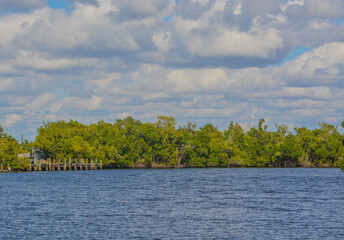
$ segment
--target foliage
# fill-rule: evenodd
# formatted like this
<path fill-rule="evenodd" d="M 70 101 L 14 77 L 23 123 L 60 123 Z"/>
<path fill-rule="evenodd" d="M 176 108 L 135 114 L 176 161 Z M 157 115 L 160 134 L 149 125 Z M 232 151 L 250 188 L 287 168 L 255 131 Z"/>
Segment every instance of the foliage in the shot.
<path fill-rule="evenodd" d="M 256 127 L 252 127 L 249 131 L 245 132 L 240 124 L 231 122 L 226 130 L 221 131 L 211 124 L 207 124 L 199 128 L 194 124 L 190 123 L 176 128 L 177 123 L 173 117 L 159 116 L 156 123 L 144 123 L 131 117 L 123 119 L 118 119 L 113 123 L 107 123 L 103 121 L 88 125 L 82 124 L 72 120 L 68 121 L 44 122 L 38 130 L 35 144 L 43 150 L 51 159 L 76 159 L 85 158 L 102 160 L 105 166 L 120 168 L 135 167 L 266 167 L 331 166 L 341 166 L 344 156 L 344 136 L 338 132 L 337 127 L 326 123 L 320 123 L 318 128 L 311 130 L 304 127 L 294 129 L 296 134 L 292 134 L 284 124 L 276 125 L 276 131 L 269 131 L 264 119 L 260 119 Z"/>
<path fill-rule="evenodd" d="M 8 164 L 13 170 L 21 169 L 25 169 L 28 165 L 29 161 L 27 158 L 23 158 L 19 157 L 19 154 L 25 152 L 17 141 L 16 139 L 11 136 L 6 134 L 1 126 L 0 127 L 0 164 L 2 164 L 4 168 L 7 168 Z"/>

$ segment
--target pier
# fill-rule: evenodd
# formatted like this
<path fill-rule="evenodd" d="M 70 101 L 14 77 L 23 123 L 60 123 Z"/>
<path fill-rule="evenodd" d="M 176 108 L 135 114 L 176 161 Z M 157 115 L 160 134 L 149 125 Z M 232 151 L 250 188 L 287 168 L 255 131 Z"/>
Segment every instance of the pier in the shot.
<path fill-rule="evenodd" d="M 57 162 L 49 160 L 37 160 L 33 163 L 30 163 L 27 168 L 27 171 L 31 172 L 33 171 L 37 172 L 46 171 L 65 171 L 96 170 L 102 170 L 102 160 L 98 163 L 97 159 L 96 161 L 85 159 L 87 160 L 82 159 L 81 160 L 73 162 L 71 160 L 62 162 L 60 161 Z"/>
<path fill-rule="evenodd" d="M 73 161 L 70 161 L 58 162 L 47 160 L 35 160 L 32 164 L 31 162 L 27 165 L 27 169 L 20 169 L 22 170 L 30 172 L 34 171 L 36 172 L 47 171 L 70 171 L 91 170 L 102 170 L 102 161 L 97 161 L 90 160 L 92 161 L 85 160 L 81 159 L 83 160 L 71 162 Z M 9 164 L 5 164 L 5 166 L 2 162 L 0 165 L 0 173 L 5 173 L 12 172 L 12 170 Z"/>
<path fill-rule="evenodd" d="M 4 166 L 2 162 L 0 165 L 0 172 L 11 172 L 11 169 L 9 164 L 6 165 L 8 166 L 4 168 Z"/>

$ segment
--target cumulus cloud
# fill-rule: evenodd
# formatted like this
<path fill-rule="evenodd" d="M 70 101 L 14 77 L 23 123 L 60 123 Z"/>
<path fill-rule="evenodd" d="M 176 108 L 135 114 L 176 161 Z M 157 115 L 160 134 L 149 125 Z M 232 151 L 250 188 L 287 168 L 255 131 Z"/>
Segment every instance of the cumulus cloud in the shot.
<path fill-rule="evenodd" d="M 40 110 L 45 106 L 56 100 L 56 94 L 46 93 L 44 95 L 40 96 L 37 98 L 32 102 L 28 104 L 27 103 L 26 109 L 29 111 L 36 111 Z"/>
<path fill-rule="evenodd" d="M 192 3 L 197 3 L 203 6 L 205 6 L 211 1 L 207 0 L 191 0 Z"/>
<path fill-rule="evenodd" d="M 172 46 L 171 45 L 171 32 L 161 32 L 159 33 L 155 33 L 152 38 L 155 44 L 159 50 L 159 51 L 164 52 L 168 51 Z"/>
<path fill-rule="evenodd" d="M 191 20 L 178 17 L 178 10 L 174 1 L 164 1 L 152 0 L 144 3 L 132 1 L 125 2 L 121 1 L 100 0 L 98 5 L 92 5 L 76 2 L 76 6 L 70 16 L 62 11 L 57 11 L 47 8 L 38 9 L 32 14 L 11 15 L 5 18 L 0 22 L 4 27 L 1 32 L 3 36 L 3 44 L 10 45 L 14 50 L 35 51 L 35 55 L 44 53 L 45 58 L 51 54 L 55 56 L 71 57 L 120 57 L 131 61 L 135 59 L 138 63 L 147 62 L 152 62 L 165 65 L 173 62 L 180 65 L 193 61 L 194 57 L 209 58 L 218 58 L 220 63 L 222 57 L 236 59 L 251 57 L 259 59 L 275 59 L 284 48 L 284 44 L 280 32 L 273 27 L 263 27 L 255 20 L 249 31 L 241 31 L 234 26 L 227 26 L 219 23 L 223 22 L 225 15 L 226 1 L 218 0 L 208 4 L 210 6 L 197 19 Z M 147 6 L 156 6 L 147 8 L 150 12 L 140 17 L 128 15 L 129 8 L 137 13 L 136 8 L 144 12 Z M 170 21 L 163 21 L 163 18 L 172 14 L 177 15 Z M 122 20 L 120 15 L 125 13 L 128 19 Z M 237 66 L 245 67 L 245 60 Z M 237 12 L 240 7 L 240 3 L 236 6 Z M 227 66 L 232 67 L 229 60 Z M 167 30 L 161 31 L 162 26 Z"/>
<path fill-rule="evenodd" d="M 9 127 L 14 124 L 22 120 L 23 119 L 22 115 L 16 114 L 11 114 L 4 116 L 6 117 L 4 121 L 3 120 L 2 124 L 4 127 Z"/>
<path fill-rule="evenodd" d="M 243 3 L 239 2 L 234 9 L 233 12 L 234 15 L 238 15 L 242 13 L 242 4 Z"/>
<path fill-rule="evenodd" d="M 340 42 L 336 42 L 334 43 L 330 43 L 303 54 L 297 58 L 293 61 L 287 63 L 283 66 L 283 70 L 285 74 L 290 80 L 289 80 L 291 84 L 300 85 L 325 85 L 342 87 L 343 81 L 344 43 Z"/>
<path fill-rule="evenodd" d="M 216 38 L 208 38 L 203 35 L 196 35 L 187 36 L 187 38 L 191 40 L 188 45 L 189 52 L 193 55 L 196 55 L 204 57 L 223 56 L 239 56 L 248 57 L 267 58 L 276 56 L 275 51 L 283 48 L 283 41 L 278 32 L 272 29 L 264 30 L 257 29 L 250 32 L 240 32 L 227 29 L 218 29 L 216 33 L 209 35 Z"/>
<path fill-rule="evenodd" d="M 297 1 L 288 1 L 286 4 L 282 5 L 282 10 L 285 11 L 292 16 L 302 17 L 315 18 L 328 18 L 332 19 L 339 18 L 343 17 L 343 0 L 329 0 L 325 1 L 319 0 L 299 0 Z"/>
<path fill-rule="evenodd" d="M 70 97 L 63 98 L 62 100 L 55 102 L 52 104 L 50 109 L 49 109 L 52 113 L 56 113 L 60 111 L 73 111 L 77 112 L 84 111 L 90 111 L 99 109 L 100 105 L 102 101 L 102 97 L 92 95 L 92 97 L 87 99 L 84 98 Z"/>
<path fill-rule="evenodd" d="M 215 0 L 169 1 L 157 0 L 142 1 L 98 0 L 69 0 L 73 5 L 70 12 L 51 9 L 44 2 L 36 0 L 20 1 L 0 1 L 0 10 L 17 9 L 0 17 L 0 112 L 1 124 L 11 129 L 24 129 L 30 136 L 34 136 L 36 127 L 44 120 L 50 121 L 75 119 L 87 123 L 103 119 L 109 121 L 131 115 L 144 121 L 153 121 L 156 115 L 174 115 L 181 124 L 185 121 L 194 121 L 200 124 L 211 122 L 223 128 L 232 120 L 253 126 L 259 118 L 265 117 L 271 122 L 283 122 L 294 126 L 328 120 L 335 122 L 342 118 L 344 94 L 344 46 L 343 1 L 298 0 L 290 1 L 260 0 Z M 290 60 L 282 60 L 299 45 L 305 45 L 309 50 Z M 18 8 L 26 11 L 18 12 Z"/>

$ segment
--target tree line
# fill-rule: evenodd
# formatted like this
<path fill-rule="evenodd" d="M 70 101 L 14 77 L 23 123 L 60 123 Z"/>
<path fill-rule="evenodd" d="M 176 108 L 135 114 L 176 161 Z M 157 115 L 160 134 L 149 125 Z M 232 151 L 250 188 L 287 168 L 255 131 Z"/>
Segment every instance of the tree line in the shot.
<path fill-rule="evenodd" d="M 116 120 L 113 124 L 102 121 L 89 125 L 85 125 L 73 120 L 68 121 L 44 122 L 38 129 L 35 145 L 43 150 L 50 159 L 95 159 L 102 160 L 105 166 L 117 168 L 154 167 L 303 167 L 344 166 L 344 135 L 338 131 L 338 127 L 325 123 L 319 123 L 319 127 L 312 130 L 305 127 L 295 128 L 293 134 L 285 124 L 276 124 L 276 131 L 269 131 L 264 119 L 260 119 L 256 126 L 245 132 L 239 123 L 231 122 L 226 130 L 221 131 L 211 124 L 207 124 L 199 128 L 192 123 L 177 127 L 177 123 L 173 117 L 159 116 L 155 123 L 144 123 L 131 117 Z"/>
<path fill-rule="evenodd" d="M 131 117 L 116 120 L 113 124 L 102 121 L 93 124 L 87 125 L 71 120 L 67 121 L 44 122 L 37 130 L 37 135 L 35 141 L 30 143 L 26 142 L 23 146 L 40 147 L 48 158 L 57 161 L 67 159 L 77 160 L 84 159 L 103 160 L 103 165 L 110 168 L 177 167 L 319 167 L 330 166 L 344 168 L 344 135 L 338 131 L 338 127 L 325 123 L 319 123 L 319 127 L 312 130 L 305 127 L 295 128 L 292 133 L 285 124 L 275 124 L 275 131 L 269 131 L 264 119 L 260 119 L 257 125 L 246 132 L 239 123 L 231 122 L 225 130 L 221 131 L 211 124 L 207 124 L 198 128 L 196 124 L 190 123 L 177 127 L 177 122 L 173 117 L 159 116 L 155 123 L 144 123 Z M 16 141 L 16 139 L 5 133 L 0 125 L 0 160 L 3 165 L 9 164 L 14 169 L 25 169 L 28 163 L 28 159 L 19 157 L 19 154 L 28 151 Z M 342 125 L 344 129 L 344 120 Z"/>

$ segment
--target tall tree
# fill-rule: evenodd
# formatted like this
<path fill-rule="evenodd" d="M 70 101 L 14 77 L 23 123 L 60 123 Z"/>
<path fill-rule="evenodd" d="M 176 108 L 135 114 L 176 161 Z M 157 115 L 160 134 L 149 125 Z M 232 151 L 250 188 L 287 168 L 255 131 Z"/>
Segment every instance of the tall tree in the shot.
<path fill-rule="evenodd" d="M 4 132 L 4 130 L 2 126 L 0 124 L 0 137 L 2 137 Z"/>

